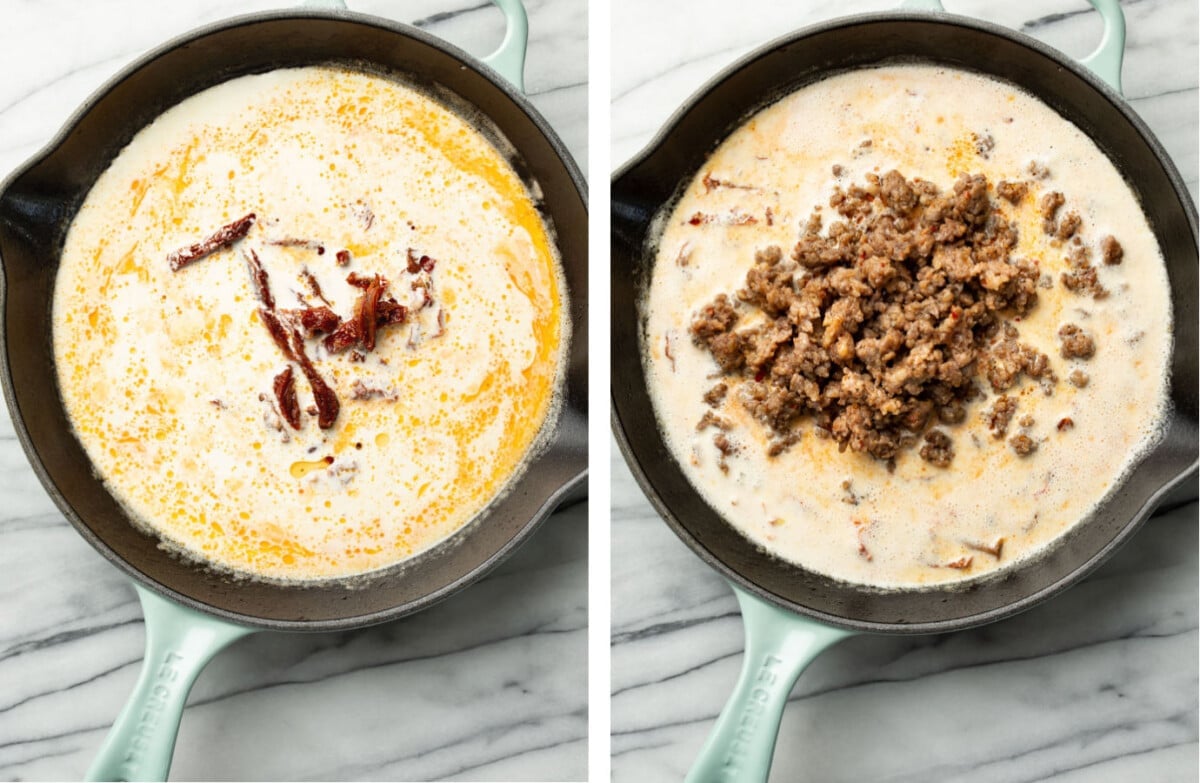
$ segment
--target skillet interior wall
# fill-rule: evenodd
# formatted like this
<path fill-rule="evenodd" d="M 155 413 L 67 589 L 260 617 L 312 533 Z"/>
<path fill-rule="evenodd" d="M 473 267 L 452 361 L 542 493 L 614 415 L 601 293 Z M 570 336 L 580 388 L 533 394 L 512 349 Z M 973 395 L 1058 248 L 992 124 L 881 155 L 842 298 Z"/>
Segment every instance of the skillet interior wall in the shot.
<path fill-rule="evenodd" d="M 16 181 L 0 205 L 0 244 L 5 250 L 6 286 L 21 295 L 8 297 L 5 323 L 14 398 L 51 481 L 77 514 L 71 521 L 119 566 L 163 585 L 185 603 L 208 603 L 225 615 L 269 627 L 330 628 L 395 617 L 424 607 L 497 558 L 538 511 L 548 490 L 572 480 L 586 461 L 586 230 L 586 211 L 578 172 L 560 162 L 570 156 L 547 137 L 521 107 L 488 79 L 421 37 L 400 37 L 388 29 L 341 19 L 288 17 L 251 20 L 213 32 L 170 50 L 115 85 L 106 96 L 87 110 L 78 125 L 53 153 Z M 360 581 L 352 592 L 335 585 L 288 588 L 256 582 L 236 582 L 164 555 L 154 539 L 136 532 L 111 497 L 93 477 L 91 466 L 66 422 L 58 396 L 50 349 L 50 308 L 55 268 L 67 225 L 89 187 L 138 130 L 181 99 L 233 77 L 280 68 L 329 62 L 374 64 L 379 70 L 400 73 L 433 92 L 449 92 L 482 111 L 520 152 L 514 162 L 521 177 L 536 184 L 543 194 L 546 216 L 558 236 L 574 324 L 566 370 L 568 386 L 558 437 L 482 524 L 413 562 Z"/>
<path fill-rule="evenodd" d="M 638 354 L 637 330 L 627 327 L 639 317 L 635 304 L 646 281 L 648 223 L 659 206 L 671 198 L 677 184 L 690 178 L 710 150 L 749 113 L 781 94 L 830 72 L 895 60 L 931 61 L 987 73 L 1025 87 L 1092 136 L 1139 192 L 1168 262 L 1174 293 L 1177 346 L 1196 345 L 1196 256 L 1194 207 L 1187 215 L 1180 209 L 1174 184 L 1130 121 L 1100 93 L 1049 56 L 1014 42 L 1006 35 L 973 23 L 970 29 L 927 18 L 830 23 L 820 33 L 780 46 L 713 87 L 697 106 L 681 114 L 665 145 L 643 164 L 634 167 L 614 184 L 614 257 L 632 265 L 636 275 L 613 275 L 613 375 L 618 417 L 643 470 L 661 497 L 653 501 L 680 535 L 692 537 L 710 563 L 722 562 L 746 588 L 780 597 L 795 610 L 845 625 L 892 630 L 943 630 L 985 622 L 1019 610 L 1064 579 L 1079 577 L 1103 553 L 1134 531 L 1128 524 L 1158 485 L 1169 479 L 1179 464 L 1195 460 L 1196 358 L 1193 350 L 1175 350 L 1172 395 L 1175 411 L 1164 445 L 1137 469 L 1123 490 L 1032 568 L 1011 572 L 986 585 L 978 583 L 931 600 L 926 592 L 872 593 L 852 588 L 763 556 L 697 497 L 662 445 L 644 385 Z"/>

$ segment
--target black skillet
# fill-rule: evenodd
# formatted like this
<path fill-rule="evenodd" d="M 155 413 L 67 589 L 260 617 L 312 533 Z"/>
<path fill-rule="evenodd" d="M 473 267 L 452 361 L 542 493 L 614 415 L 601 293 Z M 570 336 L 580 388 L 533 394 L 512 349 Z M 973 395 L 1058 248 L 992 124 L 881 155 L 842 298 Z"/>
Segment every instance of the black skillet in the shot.
<path fill-rule="evenodd" d="M 261 13 L 228 20 L 189 33 L 144 56 L 92 96 L 47 148 L 0 185 L 0 260 L 3 266 L 0 374 L 16 431 L 36 473 L 64 515 L 97 550 L 134 580 L 146 614 L 147 647 L 141 679 L 88 775 L 90 779 L 166 779 L 182 709 L 195 676 L 218 650 L 252 630 L 323 631 L 351 629 L 395 619 L 425 608 L 479 579 L 523 542 L 559 504 L 586 495 L 587 212 L 584 180 L 563 144 L 521 92 L 528 21 L 519 0 L 496 0 L 508 19 L 504 43 L 484 63 L 418 29 L 373 17 L 340 11 L 303 10 Z M 398 76 L 441 97 L 466 116 L 482 115 L 485 135 L 493 125 L 518 151 L 513 164 L 524 181 L 537 185 L 544 197 L 542 211 L 555 233 L 568 288 L 572 324 L 562 409 L 542 449 L 508 493 L 445 543 L 399 567 L 381 571 L 351 589 L 332 582 L 302 588 L 234 580 L 166 554 L 153 538 L 138 532 L 95 475 L 66 418 L 57 387 L 51 348 L 51 307 L 54 279 L 66 229 L 91 185 L 138 130 L 189 95 L 240 75 L 321 63 L 337 63 Z"/>
<path fill-rule="evenodd" d="M 848 17 L 809 27 L 769 44 L 730 67 L 689 99 L 650 145 L 615 176 L 612 186 L 612 392 L 614 433 L 633 474 L 657 511 L 693 551 L 732 582 L 746 625 L 746 652 L 740 679 L 687 780 L 766 780 L 784 704 L 799 674 L 824 648 L 855 632 L 941 633 L 995 621 L 1025 610 L 1080 580 L 1130 537 L 1173 487 L 1194 498 L 1197 457 L 1197 216 L 1184 182 L 1151 132 L 1120 95 L 1120 67 L 1124 44 L 1124 21 L 1117 0 L 1091 0 L 1105 20 L 1104 37 L 1098 49 L 1081 64 L 1030 37 L 990 24 L 944 13 L 936 0 L 918 3 L 933 14 L 903 11 Z M 863 590 L 769 557 L 727 523 L 693 489 L 662 439 L 648 395 L 640 347 L 641 302 L 652 262 L 653 218 L 694 175 L 710 152 L 751 113 L 803 85 L 837 72 L 895 61 L 931 62 L 987 74 L 1024 87 L 1088 134 L 1113 161 L 1136 191 L 1167 261 L 1175 328 L 1170 390 L 1172 408 L 1164 437 L 1089 519 L 1037 561 L 968 587 L 885 592 Z"/>

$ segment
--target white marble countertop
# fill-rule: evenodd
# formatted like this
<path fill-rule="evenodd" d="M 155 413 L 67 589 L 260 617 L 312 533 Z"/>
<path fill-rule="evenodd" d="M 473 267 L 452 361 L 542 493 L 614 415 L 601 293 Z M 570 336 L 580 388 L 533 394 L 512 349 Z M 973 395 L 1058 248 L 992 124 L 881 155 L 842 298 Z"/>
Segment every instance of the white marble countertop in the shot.
<path fill-rule="evenodd" d="M 522 549 L 480 584 L 412 618 L 356 632 L 312 635 L 256 634 L 225 651 L 201 674 L 184 715 L 171 776 L 175 779 L 583 780 L 587 769 L 587 503 L 553 515 Z M 59 514 L 29 468 L 5 410 L 0 413 L 0 779 L 79 779 L 136 680 L 144 643 L 140 609 L 128 581 L 91 549 Z M 114 2 L 0 0 L 0 180 L 47 141 L 82 100 L 134 57 L 179 33 L 220 18 L 288 3 L 253 0 L 121 0 Z M 586 1 L 579 0 L 528 1 L 531 37 L 527 68 L 528 94 L 586 170 Z M 491 50 L 504 32 L 500 13 L 475 0 L 350 0 L 350 8 L 412 22 L 480 56 Z"/>
<path fill-rule="evenodd" d="M 824 653 L 801 677 L 785 712 L 772 774 L 774 781 L 932 781 L 1093 783 L 1197 781 L 1197 507 L 1194 503 L 1150 520 L 1128 545 L 1083 584 L 1023 615 L 991 626 L 944 636 L 852 638 Z M 741 666 L 743 635 L 736 603 L 726 583 L 679 541 L 648 504 L 612 445 L 612 675 L 613 781 L 635 783 L 682 780 L 731 690 Z M 890 8 L 879 0 L 844 0 L 807 3 L 613 0 L 614 57 L 612 83 L 613 167 L 639 151 L 681 103 L 719 70 L 763 43 L 796 28 L 834 16 Z M 1197 5 L 1190 0 L 1136 0 L 1124 3 L 1130 41 L 1123 74 L 1126 93 L 1169 151 L 1195 196 L 1197 185 Z M 988 2 L 984 0 L 946 0 L 949 10 L 1017 28 L 1076 56 L 1088 53 L 1098 38 L 1101 23 L 1082 0 Z"/>

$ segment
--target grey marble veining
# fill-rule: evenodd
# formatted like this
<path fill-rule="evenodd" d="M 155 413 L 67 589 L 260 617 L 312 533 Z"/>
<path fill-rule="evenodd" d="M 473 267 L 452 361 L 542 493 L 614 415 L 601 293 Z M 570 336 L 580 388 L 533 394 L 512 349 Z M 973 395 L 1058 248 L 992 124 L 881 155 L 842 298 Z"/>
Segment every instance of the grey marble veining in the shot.
<path fill-rule="evenodd" d="M 1184 782 L 1197 780 L 1197 505 L 1192 503 L 1150 520 L 1126 547 L 1085 582 L 1023 615 L 986 627 L 949 635 L 916 637 L 858 636 L 829 649 L 802 675 L 785 712 L 772 775 L 772 781 L 904 781 L 1123 783 L 1127 781 Z M 696 756 L 740 669 L 744 637 L 737 605 L 726 583 L 676 538 L 643 497 L 613 443 L 612 448 L 612 674 L 613 780 L 628 783 L 680 780 Z M 612 87 L 612 154 L 616 166 L 640 150 L 685 99 L 734 60 L 789 30 L 839 15 L 888 9 L 889 3 L 864 0 L 802 3 L 614 0 Z M 1137 0 L 1124 3 L 1129 38 L 1124 70 L 1125 93 L 1166 147 L 1195 197 L 1197 186 L 1197 3 L 1188 1 Z M 1089 52 L 1100 34 L 1100 21 L 1083 0 L 988 2 L 981 0 L 945 0 L 948 10 L 1020 29 L 1077 57 Z"/>
<path fill-rule="evenodd" d="M 357 632 L 311 635 L 256 634 L 218 655 L 198 681 L 184 715 L 171 779 L 583 780 L 586 776 L 587 503 L 553 515 L 523 548 L 481 583 L 416 616 Z M 136 680 L 143 644 L 142 616 L 131 586 L 63 520 L 30 470 L 5 411 L 0 412 L 0 779 L 69 779 L 81 777 Z M 81 2 L 0 0 L 0 179 L 48 141 L 80 102 L 125 64 L 171 37 L 210 21 L 287 3 L 219 0 Z M 531 20 L 526 85 L 532 100 L 586 168 L 586 3 L 582 0 L 526 2 Z M 479 56 L 491 51 L 502 35 L 501 15 L 488 3 L 458 0 L 349 0 L 352 9 L 411 21 Z"/>

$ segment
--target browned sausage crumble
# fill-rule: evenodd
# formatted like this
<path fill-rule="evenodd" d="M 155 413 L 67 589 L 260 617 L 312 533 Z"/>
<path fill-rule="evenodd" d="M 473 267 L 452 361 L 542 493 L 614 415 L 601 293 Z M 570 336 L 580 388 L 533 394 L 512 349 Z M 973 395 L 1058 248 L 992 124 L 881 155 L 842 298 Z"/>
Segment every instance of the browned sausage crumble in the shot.
<path fill-rule="evenodd" d="M 929 427 L 938 422 L 953 424 L 965 419 L 965 403 L 979 394 L 978 375 L 1000 394 L 1016 386 L 1023 376 L 1038 381 L 1049 395 L 1058 381 L 1046 355 L 1022 342 L 1015 323 L 1036 307 L 1042 276 L 1036 262 L 1012 257 L 1018 231 L 990 199 L 985 176 L 963 174 L 948 193 L 927 181 L 907 178 L 893 169 L 882 176 L 868 175 L 865 185 L 838 186 L 829 202 L 841 218 L 822 235 L 819 208 L 808 220 L 788 259 L 777 245 L 759 249 L 737 296 L 720 294 L 696 313 L 689 329 L 694 342 L 709 351 L 724 375 L 741 376 L 738 401 L 773 432 L 772 457 L 798 439 L 800 419 L 811 416 L 819 435 L 835 438 L 840 447 L 887 460 L 919 444 L 920 456 L 936 466 L 949 466 L 955 453 L 950 435 Z M 1052 191 L 1038 205 L 1048 233 L 1069 238 L 1080 228 L 1077 212 L 1056 220 L 1064 196 Z M 1069 324 L 1064 327 L 1063 356 L 1086 358 L 1095 350 L 1091 339 Z M 989 422 L 995 436 L 1002 439 L 1017 408 L 1014 397 L 999 397 Z M 1028 192 L 1026 183 L 1005 183 L 1000 195 L 1015 204 Z M 1009 442 L 1022 457 L 1036 450 L 1037 442 L 1023 433 Z M 744 312 L 764 314 L 753 326 L 737 328 Z M 710 405 L 719 404 L 725 390 L 705 396 Z"/>

